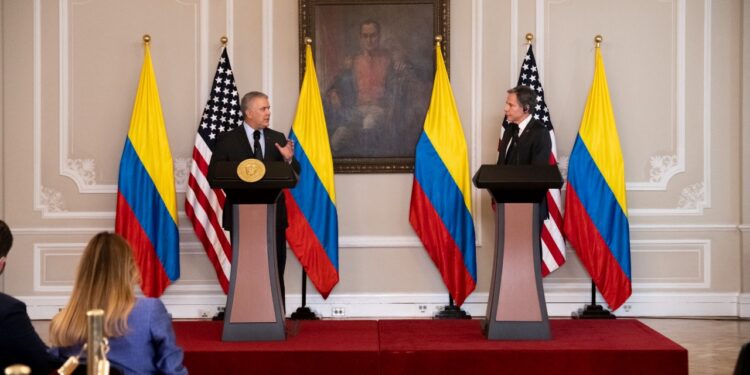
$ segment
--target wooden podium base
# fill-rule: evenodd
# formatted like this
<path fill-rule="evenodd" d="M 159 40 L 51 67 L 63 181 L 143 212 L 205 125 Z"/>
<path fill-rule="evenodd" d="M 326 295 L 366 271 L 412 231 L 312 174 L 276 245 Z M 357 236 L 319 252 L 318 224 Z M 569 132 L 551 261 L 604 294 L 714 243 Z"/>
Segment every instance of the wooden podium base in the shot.
<path fill-rule="evenodd" d="M 484 334 L 491 340 L 549 340 L 551 336 L 541 275 L 539 231 L 539 203 L 498 203 L 496 213 L 496 253 L 486 319 L 483 325 Z"/>
<path fill-rule="evenodd" d="M 275 238 L 275 204 L 242 204 L 233 206 L 234 218 L 232 237 L 232 263 L 230 283 L 222 337 L 222 341 L 260 341 L 285 340 L 284 307 L 281 301 L 281 293 L 279 285 Z"/>

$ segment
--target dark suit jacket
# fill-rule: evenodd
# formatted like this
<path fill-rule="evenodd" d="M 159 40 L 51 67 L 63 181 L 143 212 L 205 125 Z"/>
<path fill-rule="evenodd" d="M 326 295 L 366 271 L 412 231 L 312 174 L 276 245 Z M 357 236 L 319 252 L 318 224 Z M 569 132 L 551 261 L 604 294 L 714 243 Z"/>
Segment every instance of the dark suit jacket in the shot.
<path fill-rule="evenodd" d="M 215 161 L 241 161 L 253 157 L 253 152 L 243 125 L 223 134 L 218 137 L 210 162 L 208 176 L 209 182 L 213 181 Z M 267 128 L 264 131 L 265 149 L 264 162 L 284 161 L 283 156 L 276 147 L 275 142 L 284 147 L 287 142 L 285 135 L 280 132 Z M 232 224 L 232 205 L 237 201 L 239 196 L 248 193 L 241 190 L 226 189 L 227 198 L 224 205 L 223 216 L 223 228 L 230 231 Z M 288 225 L 285 201 L 283 193 L 277 202 L 276 216 L 277 220 L 277 229 L 284 230 Z M 298 174 L 300 170 L 300 164 L 294 159 L 291 165 Z"/>
<path fill-rule="evenodd" d="M 0 370 L 12 364 L 23 364 L 29 366 L 34 374 L 48 374 L 50 370 L 50 361 L 51 357 L 47 355 L 47 347 L 37 334 L 32 325 L 26 310 L 26 304 L 4 293 L 0 293 Z"/>
<path fill-rule="evenodd" d="M 551 152 L 551 139 L 548 130 L 541 121 L 532 119 L 518 138 L 518 143 L 508 156 L 505 155 L 511 136 L 509 131 L 505 131 L 499 145 L 498 165 L 549 165 L 549 160 Z M 506 157 L 510 162 L 505 162 Z"/>

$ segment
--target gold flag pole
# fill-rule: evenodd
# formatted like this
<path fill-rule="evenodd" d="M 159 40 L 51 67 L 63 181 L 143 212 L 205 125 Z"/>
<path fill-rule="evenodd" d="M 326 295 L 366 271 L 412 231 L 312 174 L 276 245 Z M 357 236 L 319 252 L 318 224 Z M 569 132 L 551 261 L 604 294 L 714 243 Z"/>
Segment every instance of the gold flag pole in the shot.
<path fill-rule="evenodd" d="M 223 47 L 227 47 L 226 46 L 228 42 L 228 37 L 224 36 L 223 35 L 220 39 L 220 41 Z"/>
<path fill-rule="evenodd" d="M 603 39 L 602 35 L 596 35 L 594 39 L 595 43 L 595 48 L 600 48 L 600 45 L 603 40 Z"/>
<path fill-rule="evenodd" d="M 434 41 L 440 48 L 441 54 L 445 59 L 445 53 L 442 47 L 442 42 L 443 38 L 442 35 L 439 34 L 434 36 Z"/>
<path fill-rule="evenodd" d="M 534 34 L 532 33 L 527 33 L 525 36 L 525 38 L 527 42 L 526 44 L 531 45 L 533 41 L 534 37 Z"/>
<path fill-rule="evenodd" d="M 313 41 L 312 40 L 310 37 L 305 37 L 304 41 L 305 45 L 311 45 Z"/>
<path fill-rule="evenodd" d="M 143 39 L 144 44 L 149 45 L 151 40 L 151 36 L 148 34 L 144 34 L 142 39 Z"/>

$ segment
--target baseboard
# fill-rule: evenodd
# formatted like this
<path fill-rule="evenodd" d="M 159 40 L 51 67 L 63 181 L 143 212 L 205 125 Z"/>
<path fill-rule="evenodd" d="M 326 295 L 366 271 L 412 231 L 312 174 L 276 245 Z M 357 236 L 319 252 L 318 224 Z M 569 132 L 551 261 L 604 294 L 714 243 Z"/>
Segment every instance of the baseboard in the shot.
<path fill-rule="evenodd" d="M 350 295 L 334 295 L 325 300 L 317 296 L 307 296 L 307 306 L 323 318 L 430 318 L 448 303 L 447 294 L 352 294 Z M 634 317 L 647 316 L 652 317 L 691 316 L 750 317 L 750 294 L 726 293 L 636 293 L 614 314 L 623 317 Z M 174 318 L 183 319 L 210 318 L 225 305 L 226 296 L 222 294 L 182 294 L 180 295 L 166 295 L 161 298 Z M 586 293 L 547 292 L 545 295 L 549 317 L 568 317 L 575 311 L 590 302 L 590 296 Z M 28 312 L 32 319 L 39 320 L 50 319 L 67 301 L 68 297 L 54 297 L 22 296 L 18 298 L 26 302 Z M 487 293 L 476 293 L 469 296 L 462 308 L 474 317 L 483 317 L 486 312 Z M 288 316 L 301 305 L 301 295 L 287 295 L 286 312 Z"/>
<path fill-rule="evenodd" d="M 739 315 L 740 318 L 750 318 L 750 293 L 743 293 L 739 295 L 738 309 Z"/>

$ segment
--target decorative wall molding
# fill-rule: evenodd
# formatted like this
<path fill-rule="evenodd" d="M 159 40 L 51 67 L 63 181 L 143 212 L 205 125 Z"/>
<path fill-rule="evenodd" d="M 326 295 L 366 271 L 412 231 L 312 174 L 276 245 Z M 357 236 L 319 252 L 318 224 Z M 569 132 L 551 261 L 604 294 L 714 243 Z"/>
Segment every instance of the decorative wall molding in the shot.
<path fill-rule="evenodd" d="M 200 0 L 198 13 L 199 13 L 199 42 L 200 57 L 198 65 L 198 72 L 199 82 L 197 82 L 198 90 L 196 97 L 196 113 L 202 113 L 202 110 L 208 99 L 209 85 L 209 80 L 214 77 L 209 77 L 209 39 L 209 0 Z M 198 122 L 196 120 L 196 128 Z"/>
<path fill-rule="evenodd" d="M 483 17 L 484 0 L 472 0 L 472 44 L 471 48 L 472 52 L 471 97 L 471 125 L 470 129 L 471 141 L 471 149 L 469 157 L 470 167 L 473 176 L 479 168 L 481 159 L 480 153 L 481 145 L 480 140 L 484 139 L 482 133 L 482 117 L 483 109 L 482 102 L 483 82 L 482 78 L 484 74 L 483 63 L 483 30 L 484 26 Z M 475 228 L 482 228 L 482 219 L 480 203 L 481 201 L 481 190 L 474 188 L 472 191 L 472 211 L 474 214 Z M 483 238 L 482 230 L 476 231 L 476 237 L 475 241 L 478 247 L 482 245 Z"/>
<path fill-rule="evenodd" d="M 41 7 L 41 0 L 33 0 L 33 81 L 32 85 L 33 89 L 33 182 L 34 210 L 41 212 L 42 218 L 59 218 L 63 219 L 70 218 L 109 218 L 114 217 L 114 212 L 71 212 L 50 208 L 49 191 L 45 192 L 42 183 L 42 176 L 41 167 L 42 157 L 41 153 L 42 129 L 41 119 L 42 115 L 42 53 L 41 36 L 42 32 Z M 63 1 L 60 5 L 62 13 L 67 14 L 67 2 Z M 62 200 L 61 192 L 58 200 Z M 63 101 L 59 104 L 63 107 Z M 64 160 L 60 157 L 60 163 Z"/>
<path fill-rule="evenodd" d="M 80 257 L 84 250 L 87 244 L 83 242 L 47 242 L 45 243 L 33 243 L 33 292 L 72 292 L 74 279 L 64 283 L 50 283 L 45 280 L 46 268 L 50 264 L 54 264 L 54 262 L 50 262 L 48 258 L 52 257 L 69 256 Z M 222 293 L 222 289 L 215 279 L 199 280 L 187 280 L 181 279 L 174 284 L 169 286 L 168 290 L 170 293 L 197 292 L 203 292 Z M 180 246 L 180 253 L 181 257 L 190 256 L 206 256 L 201 244 L 197 242 L 187 242 L 183 241 Z"/>
<path fill-rule="evenodd" d="M 225 16 L 226 20 L 226 35 L 228 39 L 226 48 L 231 60 L 234 55 L 234 17 L 234 0 L 226 0 L 226 12 Z M 204 98 L 204 102 L 207 101 L 207 97 Z M 207 88 L 205 91 L 208 92 Z"/>
<path fill-rule="evenodd" d="M 59 1 L 58 21 L 59 25 L 58 35 L 59 49 L 58 64 L 60 79 L 60 84 L 58 96 L 60 105 L 59 114 L 59 174 L 73 180 L 81 194 L 96 193 L 117 194 L 117 184 L 96 184 L 96 167 L 94 159 L 75 159 L 69 157 L 70 107 L 70 67 L 70 43 L 69 39 L 70 7 L 71 2 L 67 0 Z M 106 219 L 114 217 L 114 211 L 69 211 L 50 209 L 44 201 L 49 196 L 42 191 L 41 149 L 42 135 L 41 113 L 42 109 L 42 39 L 41 0 L 34 0 L 33 7 L 33 126 L 34 210 L 42 212 L 42 218 Z M 198 71 L 206 72 L 208 21 L 208 0 L 199 0 L 199 3 L 178 1 L 181 5 L 193 6 L 196 19 L 200 18 L 200 22 L 195 38 L 200 41 L 195 58 L 199 65 Z M 201 88 L 200 92 L 207 92 L 207 77 L 198 84 Z M 184 193 L 187 184 L 181 182 L 176 189 L 176 193 Z M 72 4 L 79 5 L 89 3 L 79 1 Z M 203 94 L 197 93 L 196 103 Z M 183 172 L 180 170 L 175 170 L 175 176 Z M 62 192 L 58 198 L 62 201 Z M 179 215 L 184 218 L 184 212 Z M 199 75 L 205 77 L 205 73 Z"/>
<path fill-rule="evenodd" d="M 59 1 L 59 63 L 60 81 L 59 100 L 60 104 L 59 119 L 59 174 L 68 177 L 74 181 L 80 193 L 100 193 L 113 194 L 117 192 L 117 184 L 97 184 L 94 177 L 93 181 L 91 177 L 96 175 L 96 171 L 70 167 L 75 165 L 75 159 L 70 159 L 70 143 L 69 139 L 70 127 L 70 55 L 70 10 L 68 1 Z M 192 2 L 177 1 L 178 4 L 193 7 L 196 20 L 200 15 L 201 20 L 208 16 L 200 14 L 200 10 L 208 10 L 204 4 L 207 0 L 201 0 L 200 4 Z M 204 72 L 206 55 L 204 48 L 203 51 L 196 50 L 195 60 L 199 66 L 199 71 Z M 199 26 L 195 34 L 196 39 L 204 40 L 205 38 L 198 36 L 201 31 Z M 180 193 L 185 192 L 183 184 L 183 189 L 177 189 Z M 200 82 L 199 86 L 204 86 L 205 82 Z M 88 166 L 94 168 L 93 163 Z M 200 95 L 196 95 L 196 101 Z"/>
<path fill-rule="evenodd" d="M 77 180 L 80 180 L 84 186 L 96 185 L 96 165 L 94 159 L 68 159 L 65 160 L 66 166 L 66 170 L 74 174 Z"/>
<path fill-rule="evenodd" d="M 685 161 L 685 135 L 686 131 L 685 114 L 685 97 L 686 35 L 686 0 L 676 0 L 672 2 L 674 8 L 676 2 L 676 11 L 673 11 L 672 27 L 675 53 L 675 58 L 672 64 L 675 69 L 674 76 L 675 92 L 674 99 L 675 103 L 676 141 L 676 153 L 669 164 L 664 164 L 661 160 L 657 160 L 660 165 L 654 171 L 654 158 L 661 159 L 660 155 L 651 158 L 651 178 L 646 182 L 626 182 L 627 191 L 666 191 L 668 184 L 672 177 L 686 170 Z M 546 25 L 544 13 L 545 9 L 544 0 L 537 0 L 537 34 L 542 36 L 543 30 L 542 25 Z M 541 77 L 544 55 L 543 40 L 537 42 L 537 59 Z M 559 4 L 564 2 L 556 1 L 549 1 L 548 4 Z M 638 216 L 637 210 L 634 215 Z"/>
<path fill-rule="evenodd" d="M 72 283 L 63 285 L 50 285 L 46 283 L 45 277 L 46 257 L 65 256 L 80 256 L 85 248 L 87 243 L 35 243 L 33 246 L 33 291 L 38 292 L 72 292 Z M 42 254 L 46 250 L 54 251 L 54 254 Z"/>
<path fill-rule="evenodd" d="M 342 248 L 422 248 L 423 246 L 419 238 L 415 235 L 411 236 L 341 236 L 339 240 L 339 247 Z"/>
<path fill-rule="evenodd" d="M 262 15 L 262 44 L 261 48 L 262 52 L 262 69 L 263 73 L 262 78 L 262 84 L 263 92 L 267 94 L 270 98 L 274 98 L 273 91 L 273 47 L 273 19 L 274 9 L 272 0 L 262 0 L 262 5 L 261 9 Z"/>
<path fill-rule="evenodd" d="M 190 167 L 192 162 L 192 158 L 173 158 L 174 171 L 174 175 L 175 187 L 176 191 L 186 192 L 188 181 L 190 173 Z"/>
<path fill-rule="evenodd" d="M 656 155 L 650 159 L 651 168 L 649 182 L 626 182 L 627 191 L 666 191 L 669 182 L 675 175 L 686 171 L 686 159 L 685 155 L 686 145 L 686 98 L 686 16 L 686 0 L 675 0 L 671 2 L 676 8 L 673 19 L 673 36 L 675 40 L 675 72 L 674 76 L 675 94 L 676 149 L 674 155 Z M 704 0 L 704 8 L 705 12 L 703 29 L 704 43 L 703 47 L 704 61 L 703 77 L 704 85 L 703 100 L 704 104 L 703 133 L 704 172 L 703 181 L 705 188 L 705 194 L 693 203 L 691 207 L 665 208 L 633 208 L 628 210 L 631 217 L 644 216 L 660 216 L 699 215 L 703 213 L 703 209 L 710 207 L 710 178 L 711 174 L 710 155 L 710 139 L 711 123 L 710 119 L 711 49 L 711 0 Z M 547 5 L 564 3 L 562 1 L 536 0 L 536 54 L 541 80 L 544 67 L 544 38 L 546 21 L 545 14 Z M 517 51 L 511 47 L 511 70 L 516 71 Z M 511 21 L 511 36 L 513 43 L 518 36 L 517 24 Z M 517 16 L 517 0 L 511 2 L 511 14 Z M 511 72 L 511 83 L 515 76 Z"/>
<path fill-rule="evenodd" d="M 717 232 L 736 231 L 739 226 L 732 224 L 630 224 L 630 231 L 643 232 Z"/>
<path fill-rule="evenodd" d="M 537 64 L 537 71 L 539 78 L 539 80 L 542 84 L 546 83 L 544 74 L 545 60 L 545 13 L 545 0 L 536 0 L 535 7 L 536 12 L 535 15 L 535 37 L 534 42 L 536 46 L 534 51 Z"/>
<path fill-rule="evenodd" d="M 649 182 L 658 184 L 664 181 L 668 181 L 671 176 L 668 179 L 667 174 L 671 172 L 678 164 L 680 159 L 674 154 L 672 155 L 655 155 L 650 158 L 650 164 L 651 168 L 649 174 L 650 177 Z"/>
<path fill-rule="evenodd" d="M 447 303 L 445 293 L 431 294 L 352 294 L 332 295 L 325 301 L 319 296 L 307 296 L 307 305 L 324 318 L 332 318 L 334 308 L 345 313 L 337 316 L 347 319 L 356 318 L 429 318 Z M 636 293 L 619 309 L 614 312 L 619 317 L 715 316 L 736 317 L 740 314 L 740 305 L 747 307 L 750 297 L 744 294 L 741 300 L 739 293 Z M 213 316 L 226 302 L 226 296 L 222 293 L 208 294 L 192 294 L 170 295 L 168 291 L 161 299 L 174 319 L 204 318 Z M 572 312 L 590 302 L 590 295 L 586 290 L 579 293 L 545 293 L 548 313 L 551 317 L 569 317 Z M 29 315 L 33 319 L 50 319 L 62 307 L 67 303 L 68 296 L 49 297 L 29 296 L 17 296 L 26 303 Z M 462 308 L 476 318 L 485 317 L 487 293 L 474 293 L 468 297 Z M 288 294 L 286 300 L 286 310 L 289 315 L 301 304 L 301 294 Z M 598 303 L 603 303 L 600 296 L 597 296 Z"/>
<path fill-rule="evenodd" d="M 61 213 L 66 211 L 65 207 L 65 203 L 63 202 L 62 193 L 54 189 L 45 186 L 41 186 L 40 197 L 40 205 L 46 212 L 55 213 Z"/>
<path fill-rule="evenodd" d="M 678 202 L 678 207 L 681 209 L 698 209 L 700 205 L 705 199 L 705 187 L 703 182 L 699 182 L 688 186 L 682 189 L 680 198 Z"/>
<path fill-rule="evenodd" d="M 686 113 L 686 83 L 686 0 L 678 0 L 670 2 L 677 10 L 673 11 L 672 30 L 672 36 L 675 41 L 675 50 L 676 54 L 674 63 L 675 71 L 673 77 L 673 81 L 675 88 L 675 103 L 676 141 L 674 145 L 677 154 L 664 156 L 658 155 L 652 156 L 649 163 L 651 167 L 649 182 L 635 182 L 627 183 L 627 189 L 633 191 L 667 191 L 668 184 L 672 177 L 686 171 L 686 159 L 685 155 L 686 145 Z M 660 164 L 655 167 L 655 163 Z"/>
<path fill-rule="evenodd" d="M 113 231 L 113 227 L 50 227 L 13 227 L 13 236 L 64 236 L 93 236 L 93 235 L 103 231 Z M 193 234 L 193 228 L 189 226 L 178 227 L 179 235 L 186 235 Z"/>
<path fill-rule="evenodd" d="M 688 215 L 695 216 L 702 215 L 705 208 L 711 208 L 711 132 L 712 128 L 711 115 L 711 94 L 712 74 L 711 70 L 712 56 L 712 33 L 711 29 L 712 21 L 712 0 L 704 0 L 703 35 L 703 131 L 703 178 L 701 183 L 703 188 L 701 197 L 683 190 L 683 194 L 691 197 L 684 200 L 681 198 L 677 208 L 637 208 L 629 209 L 630 217 L 643 216 L 675 216 Z M 679 32 L 677 36 L 680 41 L 677 45 L 682 45 L 682 49 L 678 51 L 680 65 L 678 69 L 678 81 L 674 83 L 678 86 L 678 126 L 678 140 L 677 165 L 665 171 L 658 189 L 652 189 L 647 185 L 641 185 L 627 184 L 628 190 L 665 190 L 669 181 L 680 169 L 684 170 L 684 157 L 685 89 L 684 79 L 685 75 L 685 44 L 686 0 L 678 0 L 678 15 L 677 19 Z M 687 187 L 688 191 L 695 188 Z M 639 186 L 639 189 L 632 189 Z"/>
<path fill-rule="evenodd" d="M 510 69 L 509 82 L 513 83 L 517 81 L 519 69 L 518 68 L 518 64 L 519 58 L 517 45 L 519 32 L 519 10 L 518 12 L 519 5 L 518 0 L 510 0 L 510 7 L 509 17 L 510 25 L 510 51 L 509 55 L 510 61 L 509 65 Z"/>
<path fill-rule="evenodd" d="M 750 293 L 741 293 L 739 296 L 738 310 L 738 314 L 740 318 L 750 318 Z"/>
<path fill-rule="evenodd" d="M 682 252 L 683 253 L 696 253 L 700 260 L 698 267 L 695 271 L 702 276 L 702 280 L 695 282 L 680 282 L 679 278 L 665 277 L 649 277 L 649 279 L 655 279 L 660 281 L 640 282 L 636 279 L 633 283 L 633 289 L 641 290 L 646 289 L 708 289 L 712 286 L 711 279 L 711 265 L 712 241 L 709 239 L 660 239 L 658 240 L 631 240 L 631 258 L 635 256 L 637 257 L 639 253 L 650 254 L 655 252 L 672 253 Z M 696 249 L 673 249 L 674 245 L 690 245 L 700 247 Z M 639 251 L 638 247 L 648 249 Z"/>
<path fill-rule="evenodd" d="M 567 177 L 569 162 L 570 156 L 568 155 L 560 155 L 559 159 L 558 160 L 558 169 L 559 169 L 564 180 L 567 181 Z M 562 188 L 565 189 L 565 187 Z"/>

